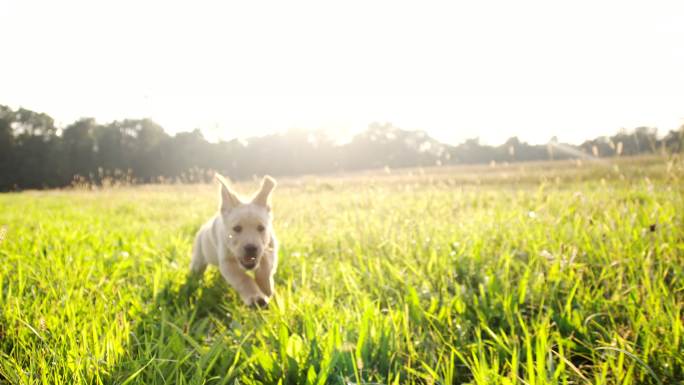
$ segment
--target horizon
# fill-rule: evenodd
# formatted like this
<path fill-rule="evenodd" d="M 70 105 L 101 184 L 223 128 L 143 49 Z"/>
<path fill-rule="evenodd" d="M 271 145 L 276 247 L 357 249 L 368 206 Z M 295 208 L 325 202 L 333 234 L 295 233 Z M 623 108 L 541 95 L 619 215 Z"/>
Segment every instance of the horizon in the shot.
<path fill-rule="evenodd" d="M 529 141 L 519 135 L 513 135 L 502 139 L 498 142 L 483 141 L 479 136 L 465 138 L 458 142 L 446 142 L 432 135 L 430 131 L 422 128 L 412 129 L 398 126 L 390 122 L 375 121 L 369 123 L 363 128 L 344 136 L 328 136 L 335 146 L 342 146 L 350 143 L 355 136 L 368 131 L 375 125 L 390 127 L 396 130 L 415 133 L 421 132 L 443 145 L 455 147 L 473 139 L 477 140 L 480 145 L 497 147 L 505 144 L 508 139 L 517 138 L 520 142 L 535 146 L 553 143 L 578 146 L 585 142 L 613 136 L 623 133 L 632 134 L 639 128 L 655 129 L 655 137 L 662 139 L 669 133 L 684 129 L 684 124 L 678 128 L 664 129 L 653 126 L 642 125 L 631 127 L 622 127 L 610 133 L 586 137 L 576 142 L 565 141 L 555 136 L 549 137 L 546 141 L 538 142 Z M 96 124 L 103 126 L 127 120 L 150 120 L 161 127 L 166 134 L 172 137 L 181 133 L 190 133 L 196 130 L 200 131 L 204 139 L 209 143 L 225 143 L 235 140 L 247 143 L 251 139 L 260 139 L 275 135 L 286 135 L 293 132 L 302 132 L 312 134 L 322 133 L 326 135 L 331 135 L 331 130 L 293 127 L 281 130 L 262 133 L 250 136 L 240 136 L 213 138 L 207 136 L 202 128 L 196 128 L 184 130 L 171 131 L 150 117 L 132 118 L 125 118 L 106 121 L 100 121 L 93 117 L 85 116 L 67 123 L 55 121 L 58 135 L 61 135 L 63 130 L 73 124 L 86 119 L 94 119 Z M 38 113 L 43 113 L 54 119 L 52 115 L 46 112 L 34 110 L 21 106 L 7 106 L 16 111 L 22 108 Z"/>
<path fill-rule="evenodd" d="M 645 5 L 620 2 L 556 4 L 540 2 L 476 4 L 431 3 L 423 7 L 385 2 L 323 6 L 314 2 L 272 3 L 262 8 L 253 4 L 201 4 L 193 7 L 160 2 L 100 4 L 78 1 L 54 4 L 46 1 L 2 3 L 9 17 L 0 27 L 0 33 L 9 37 L 6 49 L 19 59 L 2 62 L 3 72 L 13 74 L 3 81 L 0 100 L 13 108 L 22 107 L 50 115 L 61 128 L 85 116 L 103 123 L 125 119 L 150 118 L 171 134 L 198 128 L 209 141 L 262 136 L 294 129 L 325 130 L 334 138 L 352 137 L 374 122 L 389 122 L 402 130 L 421 130 L 442 143 L 453 145 L 478 136 L 483 144 L 497 145 L 514 136 L 532 144 L 547 143 L 551 136 L 572 144 L 641 126 L 654 127 L 662 134 L 684 125 L 684 52 L 678 41 L 684 30 L 678 19 L 684 6 L 674 2 Z"/>

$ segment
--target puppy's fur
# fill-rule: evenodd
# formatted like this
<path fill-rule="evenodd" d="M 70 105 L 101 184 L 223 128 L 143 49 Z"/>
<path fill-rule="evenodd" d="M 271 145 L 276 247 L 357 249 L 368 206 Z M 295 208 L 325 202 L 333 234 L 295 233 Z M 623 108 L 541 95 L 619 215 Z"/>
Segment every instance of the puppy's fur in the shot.
<path fill-rule="evenodd" d="M 272 216 L 270 204 L 270 196 L 277 183 L 270 177 L 265 175 L 258 193 L 248 202 L 244 202 L 232 191 L 223 177 L 217 173 L 216 177 L 220 186 L 220 199 L 219 212 L 201 227 L 196 236 L 193 249 L 191 269 L 194 273 L 201 275 L 209 264 L 216 265 L 227 282 L 236 289 L 244 303 L 250 306 L 266 306 L 274 292 L 274 283 L 273 279 L 277 266 L 277 242 L 272 225 Z M 249 275 L 248 271 L 253 271 L 254 278 Z"/>

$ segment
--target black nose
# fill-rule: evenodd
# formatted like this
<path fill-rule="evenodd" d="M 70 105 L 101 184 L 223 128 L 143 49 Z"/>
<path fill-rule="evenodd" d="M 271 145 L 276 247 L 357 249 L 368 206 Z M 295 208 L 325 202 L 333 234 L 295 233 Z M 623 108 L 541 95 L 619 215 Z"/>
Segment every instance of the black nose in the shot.
<path fill-rule="evenodd" d="M 245 254 L 246 257 L 253 258 L 257 256 L 258 247 L 252 244 L 249 244 L 244 246 L 244 250 Z"/>

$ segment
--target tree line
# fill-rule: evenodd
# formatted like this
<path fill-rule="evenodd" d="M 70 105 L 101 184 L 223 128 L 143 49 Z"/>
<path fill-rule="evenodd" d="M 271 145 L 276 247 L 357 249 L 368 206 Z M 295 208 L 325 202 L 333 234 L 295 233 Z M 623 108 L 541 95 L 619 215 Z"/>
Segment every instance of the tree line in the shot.
<path fill-rule="evenodd" d="M 206 140 L 199 129 L 168 135 L 160 125 L 148 119 L 129 119 L 102 124 L 91 118 L 84 118 L 60 129 L 49 115 L 22 108 L 16 110 L 0 105 L 0 191 L 41 188 L 65 187 L 77 183 L 102 184 L 110 183 L 205 182 L 211 179 L 215 170 L 237 180 L 267 173 L 276 176 L 335 172 L 388 167 L 393 168 L 424 166 L 504 162 L 643 154 L 661 152 L 682 152 L 684 127 L 660 137 L 655 128 L 639 127 L 630 132 L 620 131 L 616 135 L 588 140 L 578 146 L 559 143 L 553 138 L 545 145 L 528 144 L 514 137 L 497 146 L 482 145 L 476 137 L 454 146 L 438 142 L 422 131 L 403 130 L 388 124 L 372 123 L 366 130 L 353 137 L 348 143 L 340 144 L 322 131 L 290 130 L 286 132 L 248 139 L 213 142 Z"/>

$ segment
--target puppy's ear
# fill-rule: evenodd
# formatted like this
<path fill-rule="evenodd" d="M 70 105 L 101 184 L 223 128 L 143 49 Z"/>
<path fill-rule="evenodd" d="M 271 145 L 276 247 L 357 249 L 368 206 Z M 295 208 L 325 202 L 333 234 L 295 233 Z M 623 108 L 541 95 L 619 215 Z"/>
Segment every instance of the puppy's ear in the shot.
<path fill-rule="evenodd" d="M 270 196 L 272 192 L 276 186 L 276 181 L 271 177 L 267 175 L 263 178 L 260 190 L 258 192 L 253 199 L 252 203 L 259 205 L 264 206 L 270 209 Z"/>
<path fill-rule="evenodd" d="M 216 180 L 219 182 L 220 188 L 220 203 L 219 208 L 222 212 L 226 212 L 233 208 L 237 207 L 242 203 L 234 192 L 229 188 L 229 184 L 223 176 L 217 173 L 215 175 Z"/>

